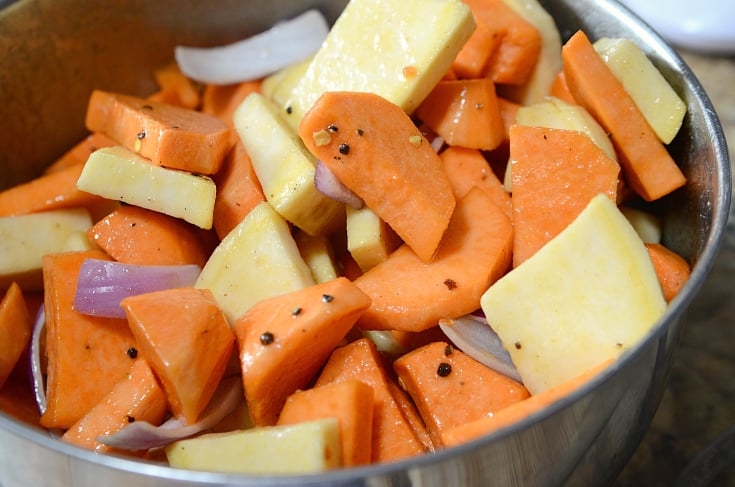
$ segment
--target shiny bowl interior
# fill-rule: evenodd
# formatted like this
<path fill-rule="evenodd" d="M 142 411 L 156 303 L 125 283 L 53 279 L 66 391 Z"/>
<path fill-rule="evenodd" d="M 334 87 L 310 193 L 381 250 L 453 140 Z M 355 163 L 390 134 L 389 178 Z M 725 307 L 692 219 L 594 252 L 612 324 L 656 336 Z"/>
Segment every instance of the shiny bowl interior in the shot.
<path fill-rule="evenodd" d="M 629 37 L 641 46 L 688 105 L 684 126 L 669 148 L 689 180 L 689 185 L 655 205 L 664 218 L 664 242 L 694 264 L 690 280 L 645 341 L 588 384 L 539 413 L 494 434 L 465 445 L 405 461 L 315 475 L 284 477 L 239 476 L 176 470 L 155 463 L 98 455 L 61 443 L 39 429 L 23 425 L 0 412 L 0 486 L 33 485 L 108 485 L 112 486 L 257 485 L 591 485 L 607 483 L 617 475 L 637 447 L 659 403 L 685 320 L 686 309 L 706 278 L 722 240 L 730 206 L 730 165 L 722 130 L 707 95 L 687 65 L 662 39 L 614 0 L 540 0 L 558 23 L 563 40 L 581 28 L 591 37 Z M 330 20 L 336 18 L 345 2 L 341 0 L 272 0 L 265 9 L 262 2 L 242 0 L 197 1 L 191 0 L 113 0 L 103 3 L 80 0 L 25 0 L 1 3 L 0 18 L 0 101 L 4 114 L 0 136 L 0 189 L 30 179 L 85 134 L 83 122 L 87 99 L 93 87 L 145 96 L 155 90 L 151 70 L 172 59 L 175 44 L 212 45 L 229 42 L 265 29 L 277 19 L 292 16 L 312 6 L 320 7 Z"/>

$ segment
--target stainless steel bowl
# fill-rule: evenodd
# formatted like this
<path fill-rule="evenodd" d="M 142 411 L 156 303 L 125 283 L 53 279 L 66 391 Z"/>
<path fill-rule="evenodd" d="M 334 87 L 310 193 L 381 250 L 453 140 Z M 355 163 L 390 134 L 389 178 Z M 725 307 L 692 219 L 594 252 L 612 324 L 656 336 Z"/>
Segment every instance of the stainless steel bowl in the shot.
<path fill-rule="evenodd" d="M 513 426 L 473 442 L 433 454 L 398 462 L 310 476 L 279 477 L 238 476 L 184 471 L 120 457 L 99 455 L 61 443 L 41 430 L 21 424 L 0 412 L 0 485 L 7 487 L 39 485 L 80 486 L 105 485 L 109 486 L 282 485 L 426 486 L 603 484 L 616 477 L 637 447 L 658 405 L 681 334 L 687 307 L 708 275 L 723 236 L 729 210 L 731 186 L 730 166 L 723 134 L 710 101 L 690 69 L 661 38 L 614 0 L 541 0 L 557 22 L 564 39 L 581 27 L 592 38 L 623 35 L 639 43 L 689 106 L 682 131 L 669 147 L 690 181 L 686 187 L 657 204 L 665 219 L 664 242 L 694 263 L 691 278 L 656 327 L 639 346 L 577 392 Z M 230 41 L 266 28 L 278 18 L 291 16 L 311 6 L 320 6 L 331 20 L 337 16 L 345 1 L 272 0 L 266 8 L 260 1 L 114 0 L 103 3 L 79 0 L 24 0 L 7 5 L 0 13 L 0 104 L 3 114 L 0 135 L 0 189 L 36 176 L 46 164 L 84 135 L 83 115 L 90 90 L 97 88 L 146 95 L 154 90 L 151 69 L 171 59 L 174 44 L 211 45 Z"/>

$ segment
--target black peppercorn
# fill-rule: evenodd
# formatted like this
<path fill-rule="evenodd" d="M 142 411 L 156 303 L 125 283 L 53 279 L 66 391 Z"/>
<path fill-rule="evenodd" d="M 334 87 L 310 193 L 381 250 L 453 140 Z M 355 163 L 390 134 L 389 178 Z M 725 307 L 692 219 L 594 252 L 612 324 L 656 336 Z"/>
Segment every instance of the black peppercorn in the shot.
<path fill-rule="evenodd" d="M 260 342 L 264 345 L 268 345 L 274 342 L 274 336 L 272 332 L 267 331 L 263 333 L 262 333 L 260 337 Z"/>
<path fill-rule="evenodd" d="M 322 301 L 325 303 L 329 303 L 329 302 L 333 301 L 334 297 L 331 295 L 325 294 L 323 295 L 322 296 Z"/>
<path fill-rule="evenodd" d="M 452 369 L 450 364 L 443 362 L 441 363 L 440 363 L 437 369 L 437 374 L 441 377 L 446 377 L 450 375 Z"/>
<path fill-rule="evenodd" d="M 349 154 L 350 150 L 350 146 L 348 144 L 344 143 L 341 143 L 339 147 L 339 151 L 342 155 L 346 155 Z"/>
<path fill-rule="evenodd" d="M 301 307 L 295 307 L 297 308 L 293 308 L 291 312 L 292 315 L 295 316 L 299 315 L 301 313 L 302 309 Z"/>
<path fill-rule="evenodd" d="M 338 132 L 338 127 L 333 124 L 329 124 L 331 125 L 328 125 L 327 130 L 332 133 L 334 133 Z"/>
<path fill-rule="evenodd" d="M 129 347 L 126 352 L 127 354 L 130 358 L 134 359 L 137 357 L 138 353 L 137 349 L 133 347 Z"/>
<path fill-rule="evenodd" d="M 145 129 L 142 129 L 136 136 L 137 139 L 140 140 L 146 137 L 146 133 Z"/>

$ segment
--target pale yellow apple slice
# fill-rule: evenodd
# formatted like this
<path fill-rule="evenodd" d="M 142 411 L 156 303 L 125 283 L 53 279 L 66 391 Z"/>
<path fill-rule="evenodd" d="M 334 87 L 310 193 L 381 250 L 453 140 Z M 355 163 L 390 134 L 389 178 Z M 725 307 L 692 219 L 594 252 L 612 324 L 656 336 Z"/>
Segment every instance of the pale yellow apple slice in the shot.
<path fill-rule="evenodd" d="M 570 225 L 529 259 L 492 285 L 481 298 L 481 305 L 489 323 L 501 338 L 526 386 L 533 395 L 561 383 L 610 358 L 615 358 L 638 343 L 662 315 L 667 305 L 645 245 L 620 210 L 605 195 L 597 195 Z"/>

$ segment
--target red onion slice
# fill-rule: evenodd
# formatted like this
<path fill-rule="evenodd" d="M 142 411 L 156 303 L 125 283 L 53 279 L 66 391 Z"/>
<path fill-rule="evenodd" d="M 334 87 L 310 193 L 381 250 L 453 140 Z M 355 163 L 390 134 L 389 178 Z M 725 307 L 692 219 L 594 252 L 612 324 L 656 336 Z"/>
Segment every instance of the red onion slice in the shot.
<path fill-rule="evenodd" d="M 449 319 L 440 320 L 439 325 L 442 330 L 458 349 L 488 367 L 517 381 L 523 382 L 513 363 L 509 354 L 505 349 L 499 337 L 484 318 L 473 314 L 469 314 L 453 320 Z"/>
<path fill-rule="evenodd" d="M 36 316 L 32 330 L 32 335 L 29 352 L 31 383 L 36 403 L 40 414 L 44 414 L 46 408 L 47 402 L 45 390 L 45 383 L 41 363 L 41 337 L 44 331 L 46 321 L 44 304 L 42 303 L 39 308 Z"/>
<path fill-rule="evenodd" d="M 98 441 L 108 446 L 130 451 L 145 450 L 164 446 L 175 441 L 186 438 L 213 427 L 236 408 L 244 399 L 242 381 L 240 376 L 233 376 L 222 380 L 206 409 L 202 414 L 200 420 L 193 424 L 188 425 L 178 418 L 171 418 L 159 426 L 140 420 L 129 424 L 117 432 L 110 435 L 97 437 Z"/>
<path fill-rule="evenodd" d="M 128 296 L 172 288 L 192 286 L 195 282 L 201 270 L 198 265 L 161 265 L 152 266 L 136 265 L 96 259 L 86 259 L 82 264 L 79 274 L 73 309 L 78 312 L 91 315 L 118 318 L 125 318 L 125 314 L 119 302 Z"/>
<path fill-rule="evenodd" d="M 364 205 L 363 200 L 343 184 L 336 177 L 323 162 L 318 161 L 315 170 L 314 182 L 318 191 L 327 196 L 335 200 L 346 204 L 355 209 L 361 209 Z"/>
<path fill-rule="evenodd" d="M 277 71 L 289 65 L 306 59 L 319 49 L 329 30 L 328 24 L 320 11 L 311 9 L 292 19 L 277 23 L 270 29 L 243 40 L 227 45 L 209 48 L 203 48 L 180 46 L 175 47 L 175 58 L 182 72 L 191 78 L 202 83 L 227 84 L 257 79 Z"/>

